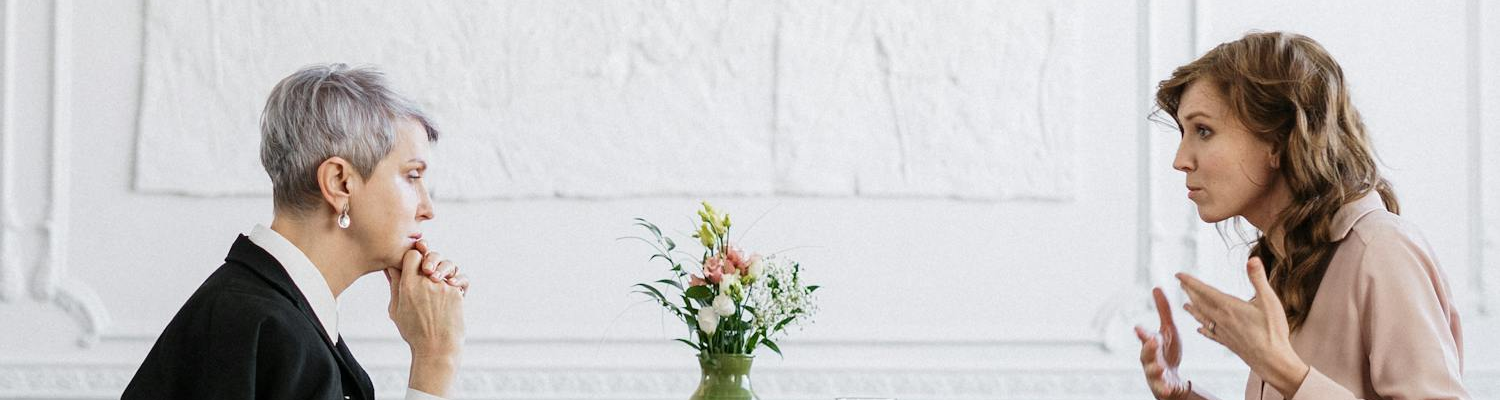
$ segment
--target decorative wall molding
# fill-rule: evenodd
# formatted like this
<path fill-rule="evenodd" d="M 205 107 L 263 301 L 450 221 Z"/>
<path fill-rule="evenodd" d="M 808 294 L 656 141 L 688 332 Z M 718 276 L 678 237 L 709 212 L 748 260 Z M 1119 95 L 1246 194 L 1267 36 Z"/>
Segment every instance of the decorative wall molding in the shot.
<path fill-rule="evenodd" d="M 1482 199 L 1489 199 L 1490 203 L 1485 203 L 1483 218 L 1490 222 L 1483 234 L 1484 255 L 1482 259 L 1484 275 L 1481 279 L 1485 282 L 1486 316 L 1500 315 L 1500 78 L 1482 74 L 1500 67 L 1500 5 L 1479 0 L 1471 0 L 1471 4 L 1478 9 L 1475 14 L 1480 15 L 1478 47 L 1481 51 L 1479 62 L 1484 68 L 1472 70 L 1480 79 L 1481 87 L 1485 88 L 1478 106 L 1483 116 L 1480 122 L 1481 141 L 1486 150 L 1481 173 L 1484 185 Z"/>
<path fill-rule="evenodd" d="M 1492 71 L 1495 66 L 1500 66 L 1500 31 L 1500 8 L 1493 3 L 1480 0 L 1468 0 L 1469 34 L 1471 39 L 1468 48 L 1470 58 L 1468 87 L 1472 88 L 1469 94 L 1470 127 L 1471 197 L 1476 218 L 1471 220 L 1472 278 L 1477 286 L 1475 296 L 1479 312 L 1485 316 L 1500 315 L 1500 252 L 1500 100 L 1500 80 L 1494 77 Z"/>
<path fill-rule="evenodd" d="M 60 0 L 52 3 L 50 114 L 49 181 L 46 217 L 42 224 L 47 250 L 38 270 L 34 276 L 34 295 L 41 299 L 50 299 L 57 295 L 58 284 L 66 273 L 67 261 L 66 247 L 68 228 L 69 203 L 69 162 L 71 151 L 71 72 L 70 68 L 72 56 L 71 22 L 72 14 L 72 0 Z"/>
<path fill-rule="evenodd" d="M 1134 283 L 1096 312 L 1095 325 L 1106 348 L 1117 352 L 1135 348 L 1139 345 L 1121 333 L 1138 324 L 1152 327 L 1157 319 L 1151 290 L 1159 281 L 1186 266 L 1197 266 L 1197 233 L 1199 225 L 1192 210 L 1175 195 L 1182 192 L 1177 180 L 1161 161 L 1171 159 L 1176 144 L 1157 139 L 1164 136 L 1162 127 L 1150 118 L 1155 109 L 1154 100 L 1155 82 L 1177 65 L 1189 61 L 1197 42 L 1200 14 L 1197 0 L 1138 0 L 1136 33 L 1138 121 L 1136 126 L 1137 146 L 1137 176 L 1141 177 L 1137 189 L 1137 242 Z M 1171 30 L 1189 26 L 1187 34 Z M 1186 40 L 1167 40 L 1172 35 Z"/>
<path fill-rule="evenodd" d="M 1466 0 L 1467 15 L 1466 26 L 1467 41 L 1465 50 L 1468 68 L 1465 88 L 1467 135 L 1469 143 L 1466 154 L 1468 161 L 1466 175 L 1468 182 L 1467 201 L 1471 215 L 1476 216 L 1467 220 L 1469 260 L 1468 272 L 1474 305 L 1480 314 L 1487 315 L 1491 312 L 1487 298 L 1489 294 L 1485 261 L 1486 211 L 1484 171 L 1486 155 L 1484 142 L 1483 117 L 1484 75 L 1492 72 L 1485 69 L 1483 49 L 1484 37 L 1482 5 L 1480 0 Z"/>
<path fill-rule="evenodd" d="M 51 123 L 50 180 L 47 218 L 43 223 L 47 246 L 46 258 L 40 263 L 34 286 L 34 294 L 43 300 L 49 301 L 76 321 L 81 329 L 78 345 L 87 347 L 97 343 L 101 333 L 109 323 L 108 312 L 94 290 L 81 281 L 65 279 L 68 272 L 68 259 L 71 163 L 72 116 L 73 0 L 58 0 L 53 2 Z"/>
<path fill-rule="evenodd" d="M 12 398 L 32 397 L 97 398 L 118 398 L 134 373 L 136 368 L 132 366 L 104 365 L 54 364 L 13 364 L 0 366 L 0 397 Z"/>
<path fill-rule="evenodd" d="M 0 39 L 0 302 L 14 301 L 23 289 L 20 255 L 12 241 L 20 228 L 14 209 L 16 202 L 14 198 L 15 162 L 13 153 L 15 149 L 14 138 L 14 114 L 12 110 L 15 103 L 15 50 L 17 38 L 16 20 L 14 6 L 10 1 L 0 1 L 0 22 L 3 26 L 4 35 Z"/>
<path fill-rule="evenodd" d="M 1138 370 L 1087 368 L 1050 370 L 1016 369 L 927 370 L 921 369 L 866 370 L 834 369 L 762 369 L 755 370 L 752 380 L 759 393 L 768 398 L 803 399 L 827 399 L 839 396 L 889 396 L 905 400 L 1028 399 L 1094 399 L 1149 398 Z M 455 398 L 577 399 L 678 399 L 694 389 L 699 372 L 689 369 L 659 369 L 464 368 L 456 381 Z M 134 366 L 98 365 L 12 364 L 0 366 L 0 397 L 32 397 L 93 399 L 117 398 L 135 372 Z M 397 397 L 406 386 L 406 367 L 395 366 L 367 367 L 380 397 Z M 1465 382 L 1474 398 L 1490 398 L 1500 395 L 1500 370 L 1469 371 Z M 1214 387 L 1242 387 L 1245 377 L 1241 371 L 1195 371 L 1195 381 Z"/>
<path fill-rule="evenodd" d="M 1101 343 L 1091 338 L 1054 337 L 1044 337 L 958 340 L 946 339 L 853 338 L 845 339 L 807 339 L 779 340 L 778 343 L 795 343 L 800 346 L 843 347 L 874 346 L 931 346 L 948 347 L 957 346 L 977 348 L 1002 348 L 1020 346 L 1043 347 L 1066 347 L 1082 349 L 1092 348 Z M 466 345 L 524 345 L 528 344 L 596 346 L 605 341 L 613 345 L 641 345 L 670 344 L 674 349 L 680 345 L 660 337 L 628 337 L 622 338 L 574 337 L 504 336 L 467 336 L 465 340 Z M 151 343 L 158 339 L 158 333 L 119 333 L 111 332 L 99 336 L 102 341 L 114 343 Z M 365 343 L 378 343 L 399 344 L 406 342 L 397 335 L 370 335 L 355 333 L 347 333 L 340 336 L 350 340 Z"/>
<path fill-rule="evenodd" d="M 1491 216 L 1487 219 L 1489 222 L 1483 243 L 1486 260 L 1500 260 L 1500 216 Z M 1500 290 L 1500 266 L 1486 265 L 1481 272 L 1481 277 L 1487 290 Z M 1481 315 L 1489 317 L 1500 314 L 1500 294 L 1485 295 L 1486 303 L 1481 309 Z M 1500 168 L 1491 168 L 1496 173 L 1500 173 Z"/>
<path fill-rule="evenodd" d="M 1136 169 L 1138 178 L 1137 191 L 1136 229 L 1137 235 L 1134 265 L 1134 281 L 1128 287 L 1117 293 L 1096 312 L 1093 325 L 1104 347 L 1111 352 L 1121 351 L 1131 346 L 1128 342 L 1114 337 L 1154 308 L 1151 298 L 1140 295 L 1149 291 L 1152 285 L 1152 235 L 1148 233 L 1152 228 L 1151 176 L 1149 155 L 1151 150 L 1149 121 L 1143 120 L 1137 122 L 1136 130 L 1138 155 Z M 1152 48 L 1152 0 L 1138 0 L 1136 10 L 1136 35 L 1137 77 L 1140 82 L 1148 81 Z M 1142 115 L 1150 112 L 1144 100 L 1149 97 L 1150 87 L 1141 82 L 1136 97 L 1142 106 L 1136 107 Z"/>
<path fill-rule="evenodd" d="M 1138 371 L 1100 370 L 1047 371 L 1019 370 L 963 370 L 941 371 L 907 370 L 866 371 L 844 370 L 759 370 L 752 376 L 758 392 L 778 398 L 830 398 L 841 395 L 892 396 L 903 399 L 1085 398 L 1116 399 L 1126 393 L 1145 395 Z M 503 369 L 464 369 L 456 383 L 457 398 L 588 399 L 656 399 L 681 398 L 696 386 L 698 371 L 685 369 L 584 369 L 507 368 Z M 0 396 L 76 396 L 82 398 L 117 397 L 134 373 L 133 368 L 102 366 L 27 366 L 0 366 Z M 401 367 L 376 367 L 368 369 L 378 393 L 395 395 L 406 387 L 406 370 Z M 1227 373 L 1208 378 L 1214 380 L 1244 379 Z"/>
<path fill-rule="evenodd" d="M 37 305 L 53 307 L 77 322 L 82 332 L 78 344 L 88 346 L 98 342 L 100 333 L 108 324 L 109 316 L 102 302 L 91 288 L 79 281 L 67 279 L 70 197 L 70 165 L 72 130 L 72 35 L 73 1 L 59 0 L 20 7 L 14 2 L 4 2 L 5 45 L 3 131 L 0 135 L 0 198 L 0 285 L 0 298 L 18 306 Z M 31 224 L 19 218 L 16 209 L 24 205 L 16 197 L 16 151 L 46 154 L 47 164 L 30 166 L 46 168 L 46 196 L 27 200 L 44 202 L 40 208 L 45 210 L 41 220 Z M 24 78 L 45 80 L 50 84 L 44 93 L 16 93 L 17 71 L 14 63 L 17 46 L 44 46 L 47 50 L 48 76 Z M 23 95 L 35 104 L 47 104 L 48 112 L 44 115 L 23 117 L 45 119 L 48 140 L 26 142 L 28 146 L 39 144 L 47 148 L 18 148 L 15 129 L 17 116 L 13 109 L 18 98 Z M 19 42 L 14 27 L 23 12 L 26 18 L 51 21 L 45 40 Z M 37 303 L 13 302 L 19 299 L 23 287 Z M 40 244 L 40 249 L 22 249 L 22 242 Z"/>

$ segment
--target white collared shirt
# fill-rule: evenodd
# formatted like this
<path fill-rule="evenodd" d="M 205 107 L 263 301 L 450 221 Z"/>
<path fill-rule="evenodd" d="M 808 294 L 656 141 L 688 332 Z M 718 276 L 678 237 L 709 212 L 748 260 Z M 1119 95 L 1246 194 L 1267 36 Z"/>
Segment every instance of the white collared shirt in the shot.
<path fill-rule="evenodd" d="M 295 285 L 306 299 L 326 332 L 330 343 L 337 344 L 339 336 L 338 325 L 338 305 L 329 285 L 321 272 L 301 250 L 278 233 L 262 225 L 257 224 L 248 236 L 252 242 L 266 251 L 282 265 Z"/>
<path fill-rule="evenodd" d="M 327 333 L 329 342 L 337 345 L 339 339 L 338 322 L 338 302 L 322 273 L 301 250 L 277 232 L 257 223 L 248 236 L 252 242 L 263 249 L 281 264 L 291 278 L 294 284 L 307 300 L 317 318 Z M 405 400 L 443 400 L 445 399 L 408 387 Z"/>

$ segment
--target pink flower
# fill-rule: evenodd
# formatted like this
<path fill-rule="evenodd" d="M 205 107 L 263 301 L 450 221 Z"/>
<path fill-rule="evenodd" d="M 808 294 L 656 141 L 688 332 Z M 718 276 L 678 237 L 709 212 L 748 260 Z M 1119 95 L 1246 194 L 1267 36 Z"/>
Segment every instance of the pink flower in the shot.
<path fill-rule="evenodd" d="M 741 251 L 731 246 L 726 246 L 722 256 L 727 260 L 726 273 L 743 274 L 748 268 L 749 264 Z"/>
<path fill-rule="evenodd" d="M 704 261 L 703 268 L 704 274 L 706 279 L 709 283 L 718 284 L 721 280 L 726 268 L 726 262 L 721 258 L 715 257 Z"/>
<path fill-rule="evenodd" d="M 690 277 L 690 286 L 705 286 L 709 283 L 705 279 L 693 273 Z"/>

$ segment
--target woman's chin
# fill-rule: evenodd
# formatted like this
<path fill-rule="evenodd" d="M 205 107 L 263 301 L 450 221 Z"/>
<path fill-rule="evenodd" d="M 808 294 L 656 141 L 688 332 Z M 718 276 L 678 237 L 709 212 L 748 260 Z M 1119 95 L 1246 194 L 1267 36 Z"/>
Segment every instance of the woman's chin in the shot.
<path fill-rule="evenodd" d="M 1221 222 L 1230 218 L 1230 215 L 1223 213 L 1216 213 L 1211 210 L 1206 210 L 1200 206 L 1198 209 L 1198 215 L 1203 222 L 1211 224 Z"/>
<path fill-rule="evenodd" d="M 387 254 L 379 258 L 374 264 L 382 270 L 389 268 L 393 268 L 400 269 L 402 266 L 402 258 L 404 254 L 404 250 L 403 250 L 394 254 Z"/>

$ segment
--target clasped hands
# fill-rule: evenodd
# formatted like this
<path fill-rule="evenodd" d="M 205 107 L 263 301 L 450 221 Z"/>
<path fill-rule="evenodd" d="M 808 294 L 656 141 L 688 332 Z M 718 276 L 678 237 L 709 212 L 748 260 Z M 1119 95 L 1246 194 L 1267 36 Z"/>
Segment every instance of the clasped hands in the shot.
<path fill-rule="evenodd" d="M 434 395 L 444 396 L 456 370 L 464 337 L 463 300 L 470 284 L 466 276 L 459 272 L 458 266 L 437 252 L 429 250 L 425 241 L 418 241 L 413 248 L 406 251 L 402 258 L 400 268 L 391 267 L 384 270 L 391 292 L 388 313 L 403 339 L 410 346 L 412 357 L 409 387 Z"/>
<path fill-rule="evenodd" d="M 1296 354 L 1290 342 L 1290 332 L 1281 301 L 1269 283 L 1262 261 L 1256 256 L 1247 262 L 1246 271 L 1255 291 L 1255 297 L 1247 301 L 1223 292 L 1186 273 L 1176 274 L 1189 301 L 1182 306 L 1199 324 L 1198 333 L 1227 348 L 1245 362 L 1255 373 L 1282 393 L 1284 398 L 1292 398 L 1310 369 Z M 1174 400 L 1187 398 L 1190 388 L 1188 381 L 1178 374 L 1182 352 L 1181 338 L 1172 316 L 1170 305 L 1162 289 L 1153 288 L 1153 294 L 1161 325 L 1155 333 L 1140 326 L 1134 328 L 1142 345 L 1140 358 L 1150 389 L 1157 399 Z"/>

